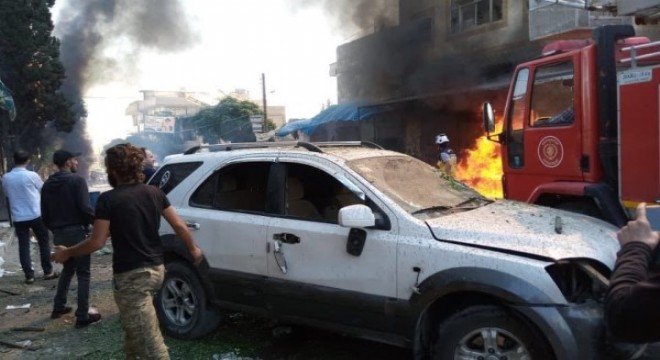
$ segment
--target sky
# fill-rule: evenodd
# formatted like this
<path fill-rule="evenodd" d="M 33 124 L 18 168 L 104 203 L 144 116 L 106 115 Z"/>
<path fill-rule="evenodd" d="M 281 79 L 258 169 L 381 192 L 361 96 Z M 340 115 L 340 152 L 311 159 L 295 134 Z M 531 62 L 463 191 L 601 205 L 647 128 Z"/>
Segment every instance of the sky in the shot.
<path fill-rule="evenodd" d="M 265 74 L 268 105 L 286 105 L 287 119 L 313 117 L 327 102 L 336 103 L 336 79 L 329 76 L 330 65 L 336 61 L 336 47 L 347 40 L 333 30 L 320 7 L 306 7 L 294 9 L 286 4 L 287 0 L 181 0 L 185 12 L 179 15 L 186 18 L 191 29 L 199 35 L 195 43 L 177 52 L 166 52 L 143 48 L 132 57 L 124 53 L 128 40 L 119 37 L 103 50 L 105 57 L 112 58 L 117 53 L 117 61 L 130 62 L 121 73 L 112 74 L 94 82 L 83 94 L 88 112 L 88 130 L 96 152 L 112 139 L 125 136 L 133 130 L 132 119 L 124 114 L 128 103 L 140 99 L 140 90 L 231 91 L 235 89 L 247 89 L 254 99 L 261 99 L 261 73 Z M 58 24 L 64 23 L 64 16 L 60 10 L 76 0 L 58 0 L 52 11 L 57 34 Z"/>

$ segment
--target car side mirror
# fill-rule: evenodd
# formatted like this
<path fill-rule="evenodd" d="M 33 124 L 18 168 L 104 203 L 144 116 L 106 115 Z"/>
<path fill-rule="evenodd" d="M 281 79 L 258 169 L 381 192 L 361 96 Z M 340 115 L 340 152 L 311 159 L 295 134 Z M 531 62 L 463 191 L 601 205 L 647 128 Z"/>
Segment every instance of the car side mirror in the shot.
<path fill-rule="evenodd" d="M 338 224 L 343 227 L 354 228 L 364 228 L 374 226 L 375 222 L 375 217 L 372 211 L 367 205 L 357 204 L 344 207 L 339 210 L 338 217 Z"/>
<path fill-rule="evenodd" d="M 487 134 L 489 134 L 495 131 L 494 116 L 494 111 L 491 104 L 488 102 L 484 102 L 483 107 L 483 113 L 484 129 Z"/>
<path fill-rule="evenodd" d="M 486 133 L 486 137 L 488 140 L 502 144 L 505 140 L 504 133 L 496 134 L 492 134 L 495 130 L 495 118 L 494 111 L 492 105 L 488 102 L 483 102 L 483 117 L 484 129 Z"/>

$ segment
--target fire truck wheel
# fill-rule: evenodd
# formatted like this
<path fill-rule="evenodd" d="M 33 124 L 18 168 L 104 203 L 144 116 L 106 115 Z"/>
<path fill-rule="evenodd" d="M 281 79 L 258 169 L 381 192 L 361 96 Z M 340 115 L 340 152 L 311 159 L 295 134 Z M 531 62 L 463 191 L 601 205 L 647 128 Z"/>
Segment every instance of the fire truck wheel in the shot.
<path fill-rule="evenodd" d="M 458 312 L 446 320 L 440 325 L 434 349 L 433 360 L 476 359 L 505 359 L 522 358 L 535 360 L 540 359 L 555 359 L 543 337 L 538 335 L 538 331 L 525 323 L 513 314 L 500 307 L 492 306 L 473 306 Z"/>

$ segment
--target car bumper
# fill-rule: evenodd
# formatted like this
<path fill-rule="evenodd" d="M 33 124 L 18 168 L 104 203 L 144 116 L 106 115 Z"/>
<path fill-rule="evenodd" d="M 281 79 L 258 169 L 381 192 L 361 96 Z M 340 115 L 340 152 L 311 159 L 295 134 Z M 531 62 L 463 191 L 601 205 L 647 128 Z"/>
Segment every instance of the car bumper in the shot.
<path fill-rule="evenodd" d="M 642 353 L 645 346 L 614 342 L 607 337 L 603 320 L 603 305 L 592 301 L 581 304 L 571 304 L 567 306 L 533 306 L 529 307 L 521 306 L 516 308 L 535 323 L 545 336 L 553 350 L 557 359 L 615 359 L 619 360 L 634 359 Z"/>

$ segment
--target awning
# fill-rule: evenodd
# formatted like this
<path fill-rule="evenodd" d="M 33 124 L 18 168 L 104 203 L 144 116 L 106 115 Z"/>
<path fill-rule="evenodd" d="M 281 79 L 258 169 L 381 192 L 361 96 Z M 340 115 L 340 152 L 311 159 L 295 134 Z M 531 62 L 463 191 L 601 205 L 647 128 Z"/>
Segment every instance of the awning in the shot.
<path fill-rule="evenodd" d="M 325 109 L 315 116 L 309 119 L 292 122 L 286 124 L 275 132 L 275 136 L 285 136 L 295 131 L 301 131 L 307 135 L 311 135 L 317 127 L 323 124 L 335 121 L 358 121 L 366 119 L 382 111 L 379 107 L 369 106 L 365 104 L 351 103 L 343 103 L 345 104 L 332 105 Z"/>

